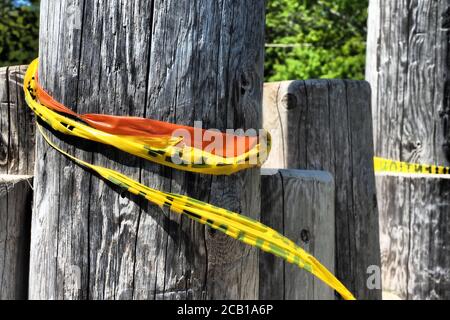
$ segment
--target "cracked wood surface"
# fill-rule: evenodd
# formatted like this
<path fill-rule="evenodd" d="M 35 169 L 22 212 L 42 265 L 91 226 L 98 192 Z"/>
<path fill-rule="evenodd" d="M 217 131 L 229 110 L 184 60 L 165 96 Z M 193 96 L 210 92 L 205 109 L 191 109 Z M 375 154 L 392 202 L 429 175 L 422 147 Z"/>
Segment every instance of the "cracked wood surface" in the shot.
<path fill-rule="evenodd" d="M 0 68 L 0 300 L 27 299 L 29 257 L 30 226 L 32 198 L 32 180 L 30 176 L 34 169 L 35 139 L 34 122 L 31 111 L 25 104 L 22 86 L 26 66 L 13 66 Z"/>
<path fill-rule="evenodd" d="M 260 129 L 263 74 L 264 18 L 264 0 L 244 1 L 174 1 L 123 1 L 41 0 L 40 71 L 42 85 L 56 98 L 80 113 L 92 112 L 145 117 L 193 126 L 195 120 L 203 120 L 204 127 L 223 130 L 229 128 Z M 258 270 L 257 251 L 189 220 L 150 205 L 141 199 L 121 194 L 108 184 L 80 168 L 51 149 L 38 137 L 38 146 L 34 213 L 32 224 L 30 294 L 31 299 L 245 299 L 258 297 Z M 107 147 L 65 138 L 54 140 L 67 151 L 83 160 L 117 170 L 151 187 L 172 192 L 186 194 L 258 219 L 260 204 L 260 170 L 252 170 L 230 177 L 216 177 L 180 172 L 149 163 Z"/>
<path fill-rule="evenodd" d="M 17 176 L 0 174 L 0 300 L 23 300 L 27 298 L 28 271 L 31 210 L 32 196 L 32 178 L 28 176 Z"/>
<path fill-rule="evenodd" d="M 335 183 L 335 193 L 336 275 L 358 299 L 381 299 L 381 290 L 370 290 L 367 286 L 368 268 L 372 266 L 380 266 L 378 216 L 373 165 L 373 146 L 370 98 L 370 86 L 365 81 L 329 80 L 309 80 L 307 81 L 289 81 L 265 84 L 264 91 L 263 123 L 265 129 L 270 130 L 273 140 L 273 149 L 264 168 L 277 168 L 311 170 L 325 170 L 333 175 Z"/>
<path fill-rule="evenodd" d="M 431 1 L 417 0 L 371 0 L 369 11 L 369 30 L 366 77 L 374 89 L 372 98 L 374 126 L 375 152 L 378 156 L 407 162 L 450 166 L 443 149 L 445 131 L 439 112 L 449 108 L 449 30 L 450 0 Z M 450 181 L 438 179 L 417 179 L 393 177 L 377 177 L 377 190 L 380 215 L 380 233 L 383 273 L 383 289 L 394 293 L 403 299 L 450 299 Z"/>
<path fill-rule="evenodd" d="M 334 183 L 333 177 L 328 172 L 291 170 L 263 169 L 261 173 L 261 222 L 279 231 L 315 257 L 331 272 L 335 273 L 335 231 L 334 224 L 335 220 Z M 311 274 L 270 254 L 260 253 L 259 298 L 265 300 L 331 300 L 335 298 L 333 290 Z"/>
<path fill-rule="evenodd" d="M 8 67 L 0 68 L 0 174 L 21 175 L 32 175 L 34 170 L 35 142 L 35 131 L 34 122 L 31 110 L 25 104 L 23 89 L 23 79 L 27 66 L 12 66 Z"/>

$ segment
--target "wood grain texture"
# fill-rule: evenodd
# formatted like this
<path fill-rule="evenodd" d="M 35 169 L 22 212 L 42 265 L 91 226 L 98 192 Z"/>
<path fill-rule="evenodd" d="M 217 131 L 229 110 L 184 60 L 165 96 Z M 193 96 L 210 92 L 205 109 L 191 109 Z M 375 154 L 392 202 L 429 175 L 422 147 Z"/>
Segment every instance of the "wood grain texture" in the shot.
<path fill-rule="evenodd" d="M 35 129 L 31 111 L 25 104 L 23 89 L 23 79 L 27 66 L 12 66 L 10 67 L 0 68 L 0 174 L 21 175 L 32 175 L 34 170 L 35 144 Z"/>
<path fill-rule="evenodd" d="M 414 163 L 449 165 L 442 147 L 445 141 L 444 125 L 438 113 L 449 108 L 448 97 L 449 78 L 448 21 L 450 1 L 444 0 L 435 1 L 403 0 L 395 1 L 371 0 L 369 12 L 369 34 L 366 77 L 373 87 L 372 103 L 374 107 L 373 117 L 374 123 L 375 153 L 379 156 Z M 377 190 L 380 215 L 380 232 L 383 272 L 383 289 L 394 293 L 403 299 L 450 299 L 450 280 L 449 245 L 450 241 L 449 218 L 449 200 L 450 186 L 447 181 L 436 179 L 415 179 L 391 177 L 377 177 Z"/>
<path fill-rule="evenodd" d="M 117 1 L 86 1 L 66 0 L 55 3 L 49 0 L 42 0 L 41 4 L 40 71 L 42 84 L 56 98 L 80 113 L 91 112 L 143 117 L 189 125 L 201 119 L 205 128 L 261 128 L 261 112 L 264 48 L 264 1 L 201 0 L 197 1 Z M 258 270 L 257 251 L 179 216 L 157 208 L 127 194 L 122 198 L 116 189 L 75 165 L 52 150 L 39 137 L 37 161 L 35 201 L 32 229 L 30 299 L 232 299 L 258 298 Z M 213 177 L 180 172 L 146 162 L 106 147 L 65 139 L 56 143 L 79 158 L 117 170 L 153 188 L 188 195 L 259 219 L 260 203 L 260 170 L 252 170 L 230 177 Z"/>
<path fill-rule="evenodd" d="M 334 197 L 334 182 L 332 176 L 326 172 L 291 170 L 263 169 L 261 175 L 261 221 L 265 224 L 282 233 L 314 256 L 333 273 L 335 268 L 335 258 Z M 260 299 L 269 300 L 334 300 L 334 291 L 307 272 L 267 253 L 260 253 L 259 295 Z"/>
<path fill-rule="evenodd" d="M 29 263 L 29 250 L 32 192 L 32 177 L 5 175 L 0 174 L 0 300 L 22 300 L 27 298 L 28 277 Z"/>
<path fill-rule="evenodd" d="M 326 80 L 310 80 L 308 81 L 290 81 L 265 84 L 264 90 L 263 115 L 264 128 L 270 131 L 273 137 L 273 148 L 265 168 L 280 168 L 330 171 L 335 180 L 335 191 L 336 275 L 358 299 L 381 299 L 381 290 L 369 290 L 367 286 L 368 268 L 372 266 L 380 266 L 380 256 L 378 226 L 378 217 L 373 166 L 373 156 L 372 125 L 370 99 L 370 87 L 366 82 L 358 81 Z"/>

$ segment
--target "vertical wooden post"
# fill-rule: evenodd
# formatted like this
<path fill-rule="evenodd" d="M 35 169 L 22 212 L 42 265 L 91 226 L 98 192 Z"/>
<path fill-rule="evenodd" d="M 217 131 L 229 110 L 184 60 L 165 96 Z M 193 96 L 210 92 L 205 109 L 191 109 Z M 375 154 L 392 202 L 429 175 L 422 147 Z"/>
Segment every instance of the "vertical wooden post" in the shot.
<path fill-rule="evenodd" d="M 34 170 L 34 155 L 35 131 L 32 113 L 25 105 L 24 95 L 22 87 L 24 74 L 26 70 L 27 66 L 12 66 L 10 67 L 0 68 L 0 174 L 17 175 L 32 175 Z"/>
<path fill-rule="evenodd" d="M 271 132 L 273 139 L 273 149 L 265 168 L 279 168 L 317 170 L 325 170 L 330 172 L 335 180 L 336 275 L 358 299 L 381 299 L 381 290 L 372 284 L 368 287 L 369 269 L 380 265 L 380 257 L 378 227 L 378 219 L 373 162 L 372 124 L 370 102 L 370 86 L 364 81 L 312 80 L 310 81 L 289 81 L 266 84 L 264 90 L 264 104 L 263 117 L 264 127 Z"/>
<path fill-rule="evenodd" d="M 29 265 L 28 261 L 29 255 L 29 248 L 32 193 L 31 187 L 32 183 L 32 178 L 28 176 L 22 176 L 4 175 L 0 174 L 0 300 L 22 300 L 27 298 L 28 276 Z"/>
<path fill-rule="evenodd" d="M 26 299 L 28 283 L 30 227 L 32 195 L 32 179 L 31 175 L 34 168 L 34 123 L 32 119 L 32 113 L 24 105 L 24 99 L 22 87 L 24 73 L 27 66 L 14 66 L 12 67 L 0 68 L 0 300 L 7 299 Z"/>
<path fill-rule="evenodd" d="M 369 34 L 366 78 L 372 85 L 373 91 L 375 151 L 378 156 L 414 163 L 449 165 L 444 146 L 448 141 L 450 108 L 449 99 L 449 22 L 450 0 L 437 1 L 403 0 L 399 1 L 371 0 L 369 14 Z M 450 299 L 450 229 L 450 180 L 432 179 L 414 179 L 407 177 L 377 177 L 383 272 L 383 289 L 406 299 Z"/>
<path fill-rule="evenodd" d="M 56 98 L 80 113 L 90 112 L 145 117 L 187 125 L 202 120 L 204 128 L 226 129 L 231 128 L 261 128 L 261 111 L 264 45 L 264 0 L 244 1 L 221 0 L 217 1 L 140 0 L 87 1 L 67 0 L 59 1 L 41 0 L 40 77 L 43 86 Z M 80 168 L 51 149 L 39 137 L 38 146 L 34 213 L 32 226 L 30 297 L 34 299 L 62 298 L 83 299 L 230 299 L 257 298 L 258 292 L 257 251 L 177 215 L 159 209 L 129 195 L 122 196 L 108 184 Z M 82 142 L 55 139 L 60 146 L 81 159 L 117 170 L 154 188 L 184 194 L 243 213 L 253 218 L 259 218 L 259 170 L 252 170 L 230 177 L 216 177 L 180 172 L 149 163 L 107 147 Z"/>
<path fill-rule="evenodd" d="M 261 184 L 261 221 L 281 232 L 317 258 L 330 272 L 334 273 L 335 265 L 335 236 L 334 183 L 333 178 L 328 172 L 291 170 L 263 169 Z M 285 262 L 270 254 L 262 253 L 260 257 L 260 289 L 259 298 L 267 300 L 331 300 L 335 298 L 333 290 L 307 272 Z"/>

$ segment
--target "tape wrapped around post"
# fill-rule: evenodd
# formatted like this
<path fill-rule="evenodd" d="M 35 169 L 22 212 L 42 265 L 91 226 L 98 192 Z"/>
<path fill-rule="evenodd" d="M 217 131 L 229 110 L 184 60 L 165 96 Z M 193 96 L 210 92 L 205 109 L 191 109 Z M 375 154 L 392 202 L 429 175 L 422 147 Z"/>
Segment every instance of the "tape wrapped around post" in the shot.
<path fill-rule="evenodd" d="M 415 178 L 431 178 L 450 179 L 450 167 L 439 166 L 435 165 L 431 165 L 417 164 L 392 160 L 378 157 L 374 157 L 374 166 L 376 175 L 383 176 L 401 176 Z"/>
<path fill-rule="evenodd" d="M 126 152 L 163 165 L 182 170 L 208 174 L 230 174 L 246 169 L 261 165 L 265 160 L 270 150 L 270 135 L 267 142 L 249 139 L 247 147 L 244 153 L 227 157 L 222 154 L 213 154 L 200 150 L 201 155 L 208 160 L 200 166 L 192 163 L 181 165 L 175 164 L 167 159 L 174 152 L 178 141 L 156 134 L 144 137 L 129 136 L 123 131 L 119 131 L 120 135 L 115 134 L 113 130 L 104 131 L 101 125 L 96 124 L 94 120 L 103 120 L 107 127 L 108 121 L 114 121 L 114 116 L 90 115 L 81 116 L 55 101 L 38 86 L 37 77 L 38 61 L 34 60 L 26 74 L 24 84 L 25 97 L 28 105 L 40 119 L 53 129 L 65 134 L 113 146 Z M 150 188 L 118 172 L 104 167 L 94 165 L 81 160 L 65 152 L 54 143 L 50 139 L 44 132 L 42 126 L 38 124 L 37 126 L 42 135 L 49 145 L 84 168 L 92 170 L 124 191 L 140 196 L 160 207 L 166 207 L 176 213 L 186 216 L 195 221 L 208 226 L 244 243 L 258 248 L 281 258 L 306 270 L 335 290 L 346 300 L 356 299 L 341 282 L 318 261 L 299 246 L 276 231 L 260 223 L 245 216 L 186 196 L 164 192 Z M 253 156 L 259 160 L 257 164 L 250 164 L 248 159 Z M 53 107 L 51 108 L 40 101 L 41 97 Z M 185 148 L 183 152 L 195 152 L 190 148 Z M 193 158 L 189 155 L 185 160 L 189 161 Z M 118 117 L 120 121 L 127 121 L 122 117 Z"/>

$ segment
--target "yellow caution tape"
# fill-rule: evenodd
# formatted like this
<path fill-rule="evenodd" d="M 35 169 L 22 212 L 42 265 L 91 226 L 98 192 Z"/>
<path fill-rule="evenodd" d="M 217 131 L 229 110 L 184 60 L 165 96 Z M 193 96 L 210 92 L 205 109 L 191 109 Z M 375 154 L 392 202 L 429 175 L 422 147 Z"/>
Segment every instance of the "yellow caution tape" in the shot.
<path fill-rule="evenodd" d="M 67 153 L 53 143 L 43 131 L 41 125 L 37 124 L 39 131 L 50 146 L 80 165 L 95 172 L 105 179 L 119 187 L 123 190 L 144 198 L 162 208 L 167 208 L 176 213 L 186 216 L 195 221 L 208 226 L 244 243 L 258 248 L 281 258 L 288 262 L 308 271 L 335 290 L 346 300 L 354 300 L 355 298 L 339 280 L 312 256 L 295 243 L 274 230 L 257 221 L 244 216 L 183 195 L 164 192 L 150 188 L 116 171 L 85 162 Z M 54 112 L 38 102 L 34 94 L 33 79 L 38 63 L 34 62 L 26 73 L 24 87 L 27 103 L 37 116 L 54 129 L 65 134 L 71 135 L 94 141 L 116 146 L 116 143 L 120 144 L 120 149 L 129 152 L 139 151 L 139 147 L 134 145 L 134 141 L 129 141 L 125 138 L 107 134 L 99 130 L 93 131 L 92 128 Z M 70 126 L 62 125 L 62 121 Z"/>
<path fill-rule="evenodd" d="M 450 179 L 450 167 L 431 165 L 415 164 L 411 163 L 392 160 L 383 158 L 375 157 L 374 160 L 374 170 L 377 175 L 388 175 L 418 177 L 432 177 L 445 178 Z"/>
<path fill-rule="evenodd" d="M 39 103 L 36 97 L 35 79 L 34 77 L 38 68 L 38 59 L 35 59 L 30 65 L 25 77 L 26 102 L 36 115 L 55 130 L 64 134 L 78 137 L 84 139 L 109 145 L 131 154 L 159 164 L 180 170 L 213 175 L 229 175 L 242 170 L 259 166 L 266 160 L 269 153 L 271 145 L 270 134 L 265 137 L 268 141 L 263 141 L 247 152 L 235 157 L 222 157 L 190 146 L 176 147 L 176 141 L 168 144 L 164 143 L 166 139 L 160 139 L 163 141 L 157 141 L 157 138 L 153 138 L 153 143 L 144 144 L 132 137 L 128 137 L 111 134 L 91 127 L 51 110 L 47 107 Z M 251 159 L 256 159 L 256 164 L 252 164 Z M 174 163 L 174 159 L 180 160 Z M 163 148 L 158 145 L 165 145 Z"/>

